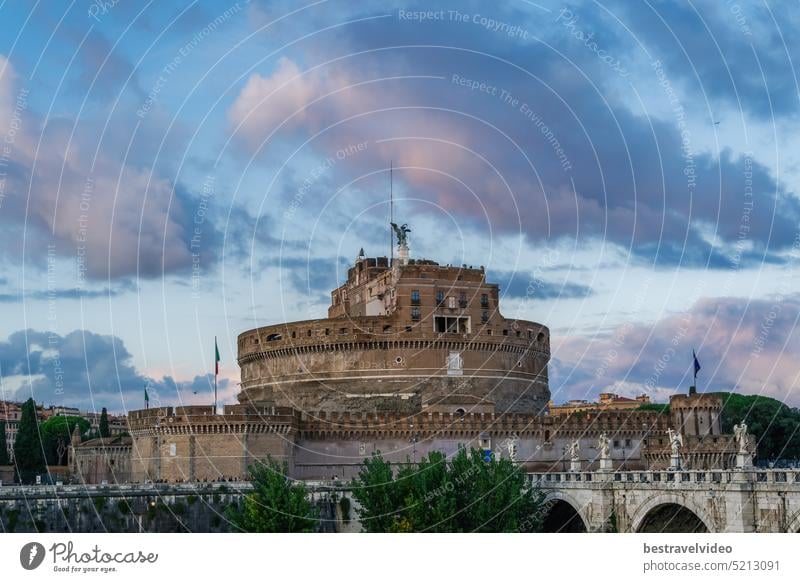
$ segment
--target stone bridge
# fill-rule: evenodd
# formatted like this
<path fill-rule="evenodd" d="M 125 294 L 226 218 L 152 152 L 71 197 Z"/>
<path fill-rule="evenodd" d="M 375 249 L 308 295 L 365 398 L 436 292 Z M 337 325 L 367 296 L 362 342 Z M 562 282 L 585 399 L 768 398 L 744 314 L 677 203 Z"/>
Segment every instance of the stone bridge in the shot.
<path fill-rule="evenodd" d="M 552 532 L 603 532 L 608 531 L 633 532 L 800 532 L 800 469 L 778 469 L 762 470 L 753 468 L 741 470 L 708 470 L 529 473 L 530 485 L 539 487 L 545 494 L 549 507 L 544 530 Z"/>

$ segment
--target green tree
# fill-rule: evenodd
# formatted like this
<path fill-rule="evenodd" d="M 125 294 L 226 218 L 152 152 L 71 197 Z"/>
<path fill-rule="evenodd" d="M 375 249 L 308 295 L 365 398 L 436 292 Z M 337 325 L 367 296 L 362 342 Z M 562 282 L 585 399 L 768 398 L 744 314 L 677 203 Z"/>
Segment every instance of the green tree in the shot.
<path fill-rule="evenodd" d="M 733 433 L 733 426 L 744 421 L 748 427 L 748 432 L 756 438 L 758 458 L 765 460 L 794 459 L 800 458 L 800 410 L 789 407 L 775 399 L 758 395 L 745 395 L 721 392 L 716 394 L 721 397 L 723 402 L 722 421 L 722 433 Z"/>
<path fill-rule="evenodd" d="M 36 475 L 45 472 L 46 468 L 40 435 L 35 403 L 32 397 L 23 404 L 17 435 L 14 444 L 14 460 L 20 479 L 23 483 L 29 483 L 34 481 Z"/>
<path fill-rule="evenodd" d="M 0 421 L 0 465 L 10 465 L 10 460 L 7 447 L 6 432 L 6 421 Z"/>
<path fill-rule="evenodd" d="M 110 431 L 108 417 L 107 409 L 103 406 L 99 423 L 99 429 L 100 437 L 105 438 L 110 437 Z"/>
<path fill-rule="evenodd" d="M 288 466 L 285 462 L 281 464 L 269 457 L 264 461 L 259 462 L 250 467 L 250 475 L 253 491 L 245 496 L 241 508 L 230 508 L 226 514 L 234 527 L 246 532 L 271 533 L 313 532 L 318 520 L 318 511 L 309 498 L 306 487 L 302 482 L 294 481 L 287 477 Z"/>
<path fill-rule="evenodd" d="M 45 457 L 49 465 L 61 465 L 66 463 L 66 451 L 76 426 L 79 426 L 79 432 L 83 434 L 90 429 L 90 424 L 86 419 L 74 416 L 54 416 L 40 424 L 40 430 L 42 445 L 45 453 Z"/>
<path fill-rule="evenodd" d="M 379 453 L 374 453 L 371 458 L 365 460 L 362 469 L 352 484 L 354 488 L 353 496 L 360 503 L 361 507 L 358 512 L 362 526 L 366 532 L 385 532 L 392 531 L 398 519 L 398 512 L 402 507 L 410 485 L 409 479 L 411 471 L 402 471 L 395 481 L 391 465 L 388 461 L 384 460 Z"/>
<path fill-rule="evenodd" d="M 406 465 L 393 477 L 390 465 L 378 454 L 366 460 L 359 475 L 353 482 L 353 497 L 360 503 L 358 514 L 365 531 L 374 532 L 400 531 L 419 532 L 501 532 L 534 531 L 540 529 L 543 517 L 543 494 L 526 486 L 524 472 L 507 459 L 485 461 L 480 450 L 462 448 L 448 461 L 441 452 L 432 452 L 415 465 Z"/>

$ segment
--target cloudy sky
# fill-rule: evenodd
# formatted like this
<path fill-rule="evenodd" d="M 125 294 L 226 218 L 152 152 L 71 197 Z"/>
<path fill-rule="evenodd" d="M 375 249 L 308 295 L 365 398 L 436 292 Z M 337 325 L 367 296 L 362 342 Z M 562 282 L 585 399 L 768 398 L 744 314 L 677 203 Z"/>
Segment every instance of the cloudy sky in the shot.
<path fill-rule="evenodd" d="M 603 390 L 663 400 L 690 385 L 693 348 L 701 361 L 700 389 L 764 393 L 798 406 L 798 297 L 800 147 L 799 12 L 788 5 L 746 1 L 692 2 L 464 2 L 129 2 L 5 3 L 0 8 L 0 374 L 3 397 L 120 411 L 141 407 L 145 382 L 157 403 L 210 402 L 214 336 L 220 344 L 222 401 L 234 402 L 238 379 L 236 335 L 256 325 L 324 316 L 329 296 L 362 246 L 370 256 L 388 253 L 387 204 L 390 163 L 398 218 L 411 225 L 411 255 L 455 264 L 486 265 L 491 280 L 500 283 L 504 315 L 541 321 L 552 328 L 551 390 L 555 401 L 594 397 Z"/>

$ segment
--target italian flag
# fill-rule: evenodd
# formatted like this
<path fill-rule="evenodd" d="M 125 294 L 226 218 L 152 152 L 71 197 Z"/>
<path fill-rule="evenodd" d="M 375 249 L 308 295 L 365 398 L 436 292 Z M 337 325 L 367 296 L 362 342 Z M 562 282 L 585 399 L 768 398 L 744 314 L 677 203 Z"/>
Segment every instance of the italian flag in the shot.
<path fill-rule="evenodd" d="M 219 368 L 220 356 L 217 344 L 217 340 L 215 335 L 215 375 L 219 375 Z"/>

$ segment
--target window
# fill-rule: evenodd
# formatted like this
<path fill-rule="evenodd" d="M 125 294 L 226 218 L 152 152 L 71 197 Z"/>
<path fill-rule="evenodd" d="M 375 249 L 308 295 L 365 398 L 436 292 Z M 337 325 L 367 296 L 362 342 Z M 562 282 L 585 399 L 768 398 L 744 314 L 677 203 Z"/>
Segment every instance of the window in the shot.
<path fill-rule="evenodd" d="M 503 333 L 504 336 L 508 336 L 508 330 L 506 329 L 504 329 L 502 333 Z"/>
<path fill-rule="evenodd" d="M 482 294 L 481 297 L 481 307 L 484 308 L 488 308 L 489 304 L 489 299 L 488 294 Z"/>
<path fill-rule="evenodd" d="M 434 316 L 434 331 L 438 333 L 458 333 L 463 334 L 470 333 L 470 321 L 469 317 Z"/>
<path fill-rule="evenodd" d="M 447 304 L 448 308 L 453 309 L 457 308 L 456 307 L 456 299 L 454 296 L 450 296 L 449 295 Z"/>
<path fill-rule="evenodd" d="M 416 321 L 420 320 L 421 315 L 420 308 L 418 307 L 412 307 L 411 312 L 411 316 L 412 320 Z"/>
<path fill-rule="evenodd" d="M 466 308 L 468 304 L 466 294 L 462 292 L 462 293 L 459 294 L 459 307 L 462 308 Z"/>
<path fill-rule="evenodd" d="M 412 290 L 411 293 L 411 304 L 414 305 L 420 305 L 420 294 L 419 290 Z"/>
<path fill-rule="evenodd" d="M 488 310 L 484 310 L 483 312 L 482 310 L 481 321 L 484 323 L 488 322 L 489 318 L 489 314 Z"/>
<path fill-rule="evenodd" d="M 613 447 L 615 448 L 619 448 L 620 444 L 620 441 L 618 440 L 614 440 L 613 443 Z"/>
<path fill-rule="evenodd" d="M 436 294 L 436 301 L 438 307 L 444 303 L 444 292 L 442 291 L 437 291 Z"/>
<path fill-rule="evenodd" d="M 343 327 L 344 328 L 340 328 L 339 333 L 341 335 L 345 335 L 348 333 L 348 329 Z"/>
<path fill-rule="evenodd" d="M 625 447 L 631 447 L 632 445 L 632 443 L 631 439 L 625 439 Z"/>

